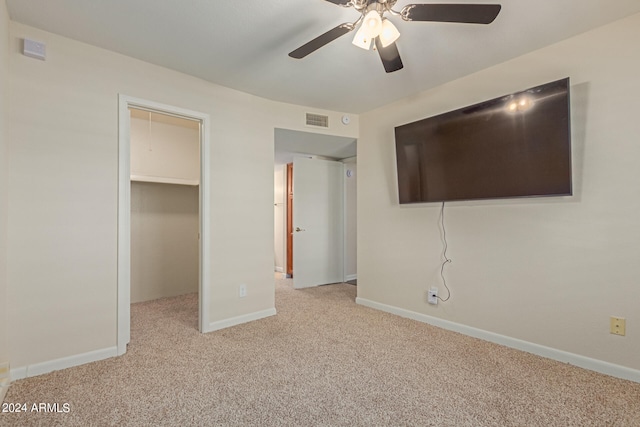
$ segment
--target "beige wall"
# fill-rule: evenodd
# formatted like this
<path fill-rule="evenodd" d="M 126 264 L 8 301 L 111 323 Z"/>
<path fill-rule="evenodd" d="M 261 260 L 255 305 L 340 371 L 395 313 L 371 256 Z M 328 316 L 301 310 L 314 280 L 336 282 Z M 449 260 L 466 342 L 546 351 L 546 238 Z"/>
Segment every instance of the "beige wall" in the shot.
<path fill-rule="evenodd" d="M 358 146 L 358 227 L 358 297 L 632 369 L 640 370 L 640 287 L 638 283 L 640 276 L 640 195 L 638 191 L 640 147 L 640 60 L 637 43 L 640 38 L 640 15 L 636 15 L 485 70 L 361 116 Z M 452 294 L 451 301 L 434 306 L 426 304 L 425 291 L 434 284 L 447 296 L 439 278 L 442 248 L 438 222 L 440 206 L 436 204 L 400 208 L 397 197 L 393 127 L 567 76 L 571 77 L 571 103 L 574 197 L 447 203 L 446 226 L 451 262 L 445 271 Z M 609 316 L 627 317 L 627 337 L 609 334 Z"/>
<path fill-rule="evenodd" d="M 8 195 L 7 178 L 7 171 L 8 163 L 7 159 L 8 149 L 7 136 L 8 136 L 6 115 L 8 110 L 7 105 L 9 42 L 9 19 L 5 1 L 0 1 L 0 362 L 7 361 L 9 356 L 7 336 L 7 266 L 6 262 L 7 258 L 7 199 Z"/>
<path fill-rule="evenodd" d="M 137 180 L 155 182 L 181 182 L 197 185 L 200 178 L 200 126 L 199 122 L 156 113 L 151 113 L 139 110 L 131 110 L 130 129 L 130 167 L 132 180 Z"/>
<path fill-rule="evenodd" d="M 11 361 L 16 368 L 116 346 L 118 135 L 118 93 L 209 114 L 211 118 L 210 153 L 211 177 L 210 181 L 211 217 L 206 219 L 211 227 L 211 282 L 207 284 L 211 298 L 209 323 L 272 309 L 274 305 L 273 250 L 273 193 L 274 127 L 309 131 L 304 124 L 306 108 L 267 100 L 211 84 L 195 78 L 12 22 L 10 28 L 11 131 L 10 136 L 11 164 L 9 170 L 9 214 L 10 218 L 8 271 L 9 281 Z M 48 59 L 44 62 L 21 56 L 18 48 L 24 36 L 46 43 Z M 329 115 L 334 125 L 324 132 L 333 135 L 357 137 L 358 117 L 354 116 L 350 127 L 340 125 L 341 112 L 317 111 Z M 247 284 L 247 297 L 239 299 L 237 289 L 241 283 Z"/>
<path fill-rule="evenodd" d="M 175 296 L 198 291 L 199 269 L 199 246 L 198 242 L 199 222 L 199 188 L 195 186 L 140 182 L 131 182 L 131 303 L 140 302 L 159 298 Z"/>

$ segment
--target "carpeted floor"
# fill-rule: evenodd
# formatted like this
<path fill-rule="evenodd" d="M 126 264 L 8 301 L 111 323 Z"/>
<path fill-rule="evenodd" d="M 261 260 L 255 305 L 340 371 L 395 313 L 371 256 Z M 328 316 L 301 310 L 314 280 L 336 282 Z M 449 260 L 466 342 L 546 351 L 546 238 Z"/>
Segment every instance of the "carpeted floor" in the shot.
<path fill-rule="evenodd" d="M 132 305 L 132 340 L 126 355 L 13 383 L 4 402 L 27 403 L 69 403 L 69 413 L 0 414 L 0 425 L 149 426 L 563 426 L 640 426 L 640 384 L 617 379 L 355 305 L 356 286 L 340 284 L 304 290 L 292 290 L 291 280 L 276 280 L 277 316 L 204 335 L 197 332 L 197 294 Z"/>

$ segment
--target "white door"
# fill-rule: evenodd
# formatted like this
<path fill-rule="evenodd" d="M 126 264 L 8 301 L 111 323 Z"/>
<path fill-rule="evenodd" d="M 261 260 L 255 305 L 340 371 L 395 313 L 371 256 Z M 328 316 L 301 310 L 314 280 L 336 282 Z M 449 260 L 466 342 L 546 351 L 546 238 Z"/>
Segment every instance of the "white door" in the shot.
<path fill-rule="evenodd" d="M 344 255 L 343 241 L 344 220 L 343 195 L 344 188 L 343 175 L 343 164 L 339 162 L 304 158 L 295 158 L 293 164 L 293 186 L 293 257 L 294 263 L 293 278 L 294 288 L 302 288 L 344 281 Z"/>

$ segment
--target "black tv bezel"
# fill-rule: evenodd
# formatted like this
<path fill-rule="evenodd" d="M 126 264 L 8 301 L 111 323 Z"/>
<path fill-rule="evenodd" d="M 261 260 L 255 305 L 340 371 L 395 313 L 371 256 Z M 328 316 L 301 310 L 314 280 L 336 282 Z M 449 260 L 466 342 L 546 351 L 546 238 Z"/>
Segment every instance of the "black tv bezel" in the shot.
<path fill-rule="evenodd" d="M 408 205 L 463 201 L 501 200 L 555 197 L 565 197 L 573 195 L 573 176 L 572 153 L 571 118 L 570 97 L 570 77 L 560 79 L 523 90 L 449 111 L 395 127 L 395 141 L 397 191 L 398 201 L 400 205 Z M 535 93 L 547 88 L 561 85 L 565 87 L 567 112 L 566 118 L 567 132 L 566 148 L 568 157 L 568 191 L 566 192 L 496 196 L 464 198 L 454 198 L 434 199 L 410 201 L 401 201 L 400 177 L 398 153 L 400 148 L 398 138 L 398 129 L 428 120 L 434 120 L 440 117 L 448 114 L 485 108 L 493 106 L 497 104 L 504 103 L 521 95 L 529 93 Z"/>

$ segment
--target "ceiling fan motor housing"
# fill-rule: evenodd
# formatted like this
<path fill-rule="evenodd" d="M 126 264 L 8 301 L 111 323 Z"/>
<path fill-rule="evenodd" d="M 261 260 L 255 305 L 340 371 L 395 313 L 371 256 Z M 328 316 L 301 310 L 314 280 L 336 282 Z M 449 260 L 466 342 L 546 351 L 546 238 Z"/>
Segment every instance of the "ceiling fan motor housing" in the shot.
<path fill-rule="evenodd" d="M 352 3 L 354 8 L 359 11 L 363 11 L 368 12 L 372 10 L 377 10 L 381 15 L 388 9 L 392 8 L 396 4 L 397 0 L 353 0 Z"/>

